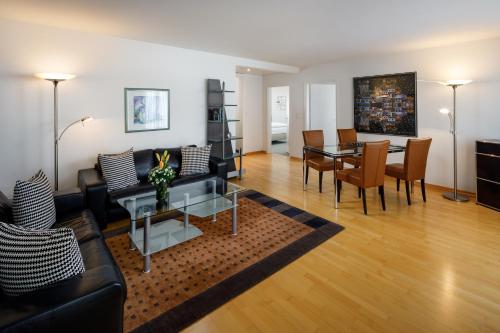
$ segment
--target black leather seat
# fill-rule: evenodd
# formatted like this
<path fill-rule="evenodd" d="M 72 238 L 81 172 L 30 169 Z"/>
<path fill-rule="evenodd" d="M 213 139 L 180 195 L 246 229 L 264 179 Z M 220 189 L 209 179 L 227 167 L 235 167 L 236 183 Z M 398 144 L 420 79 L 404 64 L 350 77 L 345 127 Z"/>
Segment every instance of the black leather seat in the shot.
<path fill-rule="evenodd" d="M 227 163 L 221 159 L 211 156 L 209 160 L 209 174 L 204 174 L 184 176 L 178 176 L 182 166 L 182 159 L 181 148 L 159 148 L 155 149 L 147 149 L 134 152 L 134 160 L 139 184 L 115 191 L 108 192 L 106 183 L 103 178 L 100 167 L 97 163 L 94 168 L 78 170 L 78 182 L 81 189 L 85 196 L 87 205 L 92 211 L 101 229 L 106 228 L 108 223 L 129 217 L 127 211 L 117 203 L 117 199 L 132 195 L 154 191 L 154 187 L 147 182 L 147 178 L 149 170 L 158 164 L 155 155 L 157 153 L 161 155 L 166 149 L 170 155 L 168 163 L 176 173 L 176 177 L 169 186 L 174 187 L 213 177 L 227 178 Z"/>
<path fill-rule="evenodd" d="M 84 196 L 79 190 L 71 193 L 59 193 L 54 197 L 56 205 L 57 221 L 53 228 L 67 227 L 72 228 L 78 240 L 86 271 L 81 275 L 56 283 L 48 288 L 17 297 L 9 297 L 0 292 L 0 332 L 69 332 L 73 333 L 88 332 L 123 332 L 123 307 L 126 297 L 126 285 L 119 269 L 106 245 L 102 235 L 91 211 L 84 209 Z M 0 220 L 8 223 L 12 221 L 11 203 L 0 191 Z"/>

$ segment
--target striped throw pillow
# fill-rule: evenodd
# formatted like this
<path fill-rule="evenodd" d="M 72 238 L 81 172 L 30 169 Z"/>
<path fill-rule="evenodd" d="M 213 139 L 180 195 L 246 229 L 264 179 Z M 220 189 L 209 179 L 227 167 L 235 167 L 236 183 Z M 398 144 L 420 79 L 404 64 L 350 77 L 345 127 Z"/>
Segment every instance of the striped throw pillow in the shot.
<path fill-rule="evenodd" d="M 112 191 L 128 187 L 139 183 L 137 176 L 133 154 L 133 150 L 132 148 L 122 153 L 116 154 L 99 154 L 98 159 L 104 179 L 107 183 L 108 191 Z"/>
<path fill-rule="evenodd" d="M 56 221 L 56 210 L 51 186 L 45 174 L 41 170 L 28 180 L 18 180 L 15 185 L 13 197 L 13 202 L 12 211 L 14 224 L 27 228 L 38 229 L 49 229 Z"/>
<path fill-rule="evenodd" d="M 197 174 L 206 174 L 210 172 L 209 167 L 209 160 L 211 149 L 211 145 L 203 147 L 181 147 L 182 161 L 181 170 L 179 174 L 181 176 Z"/>
<path fill-rule="evenodd" d="M 84 272 L 85 268 L 78 244 L 73 232 L 70 228 L 63 228 L 44 230 L 37 230 L 27 229 L 16 225 L 0 222 L 0 287 L 7 296 L 19 296 L 51 285 L 56 282 L 64 280 Z"/>

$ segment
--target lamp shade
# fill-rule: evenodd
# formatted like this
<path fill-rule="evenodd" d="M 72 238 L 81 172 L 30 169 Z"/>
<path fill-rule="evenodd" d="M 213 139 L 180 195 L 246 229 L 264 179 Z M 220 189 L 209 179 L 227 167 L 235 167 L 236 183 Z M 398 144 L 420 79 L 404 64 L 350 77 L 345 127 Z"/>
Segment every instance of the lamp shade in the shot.
<path fill-rule="evenodd" d="M 60 73 L 37 73 L 36 72 L 35 77 L 51 81 L 63 81 L 72 79 L 76 77 L 74 74 Z"/>
<path fill-rule="evenodd" d="M 450 114 L 450 110 L 446 108 L 441 108 L 439 111 L 440 113 L 445 114 Z"/>
<path fill-rule="evenodd" d="M 449 80 L 442 82 L 440 82 L 440 84 L 448 86 L 460 86 L 468 84 L 472 82 L 472 80 L 462 79 L 452 79 L 454 80 Z"/>
<path fill-rule="evenodd" d="M 91 121 L 94 119 L 90 116 L 85 116 L 87 117 L 83 117 L 81 120 L 81 122 L 85 124 L 86 123 Z"/>

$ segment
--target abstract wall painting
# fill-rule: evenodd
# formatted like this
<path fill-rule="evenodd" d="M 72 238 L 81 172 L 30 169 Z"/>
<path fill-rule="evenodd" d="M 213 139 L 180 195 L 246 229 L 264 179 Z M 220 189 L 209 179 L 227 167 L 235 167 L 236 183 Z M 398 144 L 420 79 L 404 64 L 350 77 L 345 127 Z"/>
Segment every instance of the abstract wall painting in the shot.
<path fill-rule="evenodd" d="M 161 130 L 166 130 L 170 129 L 170 93 L 169 89 L 156 89 L 134 88 L 125 88 L 125 133 Z"/>

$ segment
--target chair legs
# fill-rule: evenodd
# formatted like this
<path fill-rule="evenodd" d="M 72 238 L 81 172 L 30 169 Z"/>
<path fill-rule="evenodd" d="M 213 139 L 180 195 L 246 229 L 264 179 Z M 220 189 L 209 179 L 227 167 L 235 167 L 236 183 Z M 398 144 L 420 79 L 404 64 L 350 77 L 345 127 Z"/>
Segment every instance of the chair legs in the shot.
<path fill-rule="evenodd" d="M 421 179 L 421 188 L 423 201 L 426 202 L 426 198 L 425 185 L 425 180 L 423 179 Z"/>
<path fill-rule="evenodd" d="M 305 175 L 305 183 L 307 186 L 308 181 L 309 171 L 309 166 L 306 166 Z"/>
<path fill-rule="evenodd" d="M 379 186 L 379 192 L 381 199 L 382 207 L 384 211 L 386 210 L 385 201 L 384 186 L 382 185 L 383 186 Z"/>
<path fill-rule="evenodd" d="M 397 178 L 397 189 L 398 193 L 400 189 L 400 180 L 401 179 Z"/>
<path fill-rule="evenodd" d="M 342 181 L 338 180 L 337 181 L 337 185 L 336 183 L 337 189 L 337 197 L 336 199 L 339 204 L 340 202 L 340 194 L 342 185 Z"/>
<path fill-rule="evenodd" d="M 319 192 L 322 193 L 322 187 L 323 177 L 323 173 L 321 170 L 319 173 Z"/>
<path fill-rule="evenodd" d="M 366 198 L 366 191 L 363 187 L 361 190 L 362 194 L 362 198 L 363 204 L 364 214 L 367 215 L 367 211 Z"/>
<path fill-rule="evenodd" d="M 358 198 L 361 198 L 361 187 L 358 187 Z"/>
<path fill-rule="evenodd" d="M 405 186 L 406 190 L 407 202 L 410 207 L 411 204 L 410 187 L 410 182 L 407 180 L 405 180 Z"/>

